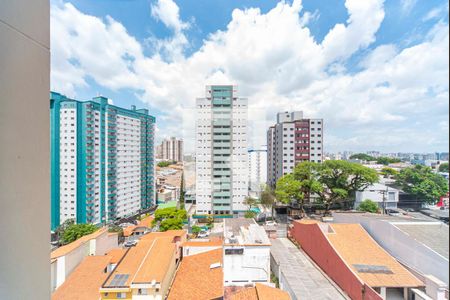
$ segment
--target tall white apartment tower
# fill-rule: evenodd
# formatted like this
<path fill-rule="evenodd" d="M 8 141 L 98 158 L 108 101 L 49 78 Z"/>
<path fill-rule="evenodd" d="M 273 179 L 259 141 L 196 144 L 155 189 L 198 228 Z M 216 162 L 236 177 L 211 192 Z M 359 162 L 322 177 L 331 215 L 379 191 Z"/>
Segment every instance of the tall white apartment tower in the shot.
<path fill-rule="evenodd" d="M 247 140 L 247 123 L 248 103 L 247 99 L 237 97 L 237 86 L 226 85 L 216 86 L 206 86 L 206 97 L 197 99 L 196 107 L 197 111 L 196 138 L 196 204 L 197 214 L 202 215 L 208 214 L 241 216 L 249 208 L 244 204 L 244 200 L 248 195 L 248 163 Z"/>
<path fill-rule="evenodd" d="M 260 195 L 267 180 L 267 151 L 264 147 L 263 149 L 252 149 L 248 151 L 249 155 L 249 194 L 251 197 L 258 198 Z"/>
<path fill-rule="evenodd" d="M 321 163 L 323 160 L 323 119 L 311 119 L 305 118 L 300 110 L 295 112 L 283 112 L 277 114 L 277 124 L 269 128 L 267 132 L 267 184 L 274 188 L 278 179 L 287 174 L 291 173 L 296 165 L 301 162 L 306 161 Z"/>
<path fill-rule="evenodd" d="M 181 162 L 183 161 L 183 140 L 177 139 L 175 137 L 171 137 L 171 138 L 163 140 L 160 151 L 161 151 L 161 158 L 164 160 L 170 161 Z"/>

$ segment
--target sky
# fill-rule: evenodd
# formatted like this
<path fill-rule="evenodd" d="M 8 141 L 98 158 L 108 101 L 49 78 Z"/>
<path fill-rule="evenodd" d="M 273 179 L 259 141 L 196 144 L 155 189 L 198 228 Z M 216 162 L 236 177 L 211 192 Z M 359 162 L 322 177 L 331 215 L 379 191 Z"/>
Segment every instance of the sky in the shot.
<path fill-rule="evenodd" d="M 249 148 L 257 149 L 266 144 L 265 137 L 267 128 L 276 122 L 276 112 L 302 110 L 306 118 L 324 118 L 324 148 L 326 152 L 344 151 L 423 152 L 449 151 L 449 5 L 445 0 L 307 0 L 278 1 L 234 0 L 70 0 L 51 0 L 51 89 L 75 99 L 86 100 L 101 94 L 115 105 L 128 108 L 132 105 L 150 110 L 157 120 L 157 141 L 170 136 L 184 138 L 186 151 L 193 152 L 195 145 L 195 100 L 205 95 L 205 85 L 218 84 L 238 85 L 239 95 L 249 100 Z"/>

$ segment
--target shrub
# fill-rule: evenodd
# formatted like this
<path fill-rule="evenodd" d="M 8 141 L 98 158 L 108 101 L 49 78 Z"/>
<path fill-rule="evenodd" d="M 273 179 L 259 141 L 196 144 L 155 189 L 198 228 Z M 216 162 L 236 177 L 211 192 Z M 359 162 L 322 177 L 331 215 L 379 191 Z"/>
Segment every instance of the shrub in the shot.
<path fill-rule="evenodd" d="M 377 203 L 369 199 L 364 199 L 366 200 L 362 201 L 357 209 L 360 211 L 375 213 L 377 213 L 379 208 Z"/>
<path fill-rule="evenodd" d="M 244 217 L 246 218 L 250 218 L 248 219 L 253 218 L 257 217 L 256 216 L 256 213 L 253 211 L 246 211 Z"/>
<path fill-rule="evenodd" d="M 61 242 L 63 245 L 71 243 L 75 241 L 83 236 L 90 234 L 98 230 L 98 229 L 99 228 L 92 224 L 72 224 L 65 229 L 62 235 Z"/>

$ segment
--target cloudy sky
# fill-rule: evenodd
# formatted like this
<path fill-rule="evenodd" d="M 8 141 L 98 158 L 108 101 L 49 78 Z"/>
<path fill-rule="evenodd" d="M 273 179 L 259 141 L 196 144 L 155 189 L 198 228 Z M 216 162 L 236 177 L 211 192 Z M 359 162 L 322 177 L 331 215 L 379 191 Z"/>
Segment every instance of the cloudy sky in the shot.
<path fill-rule="evenodd" d="M 132 105 L 148 108 L 157 119 L 158 140 L 168 136 L 185 137 L 188 152 L 194 148 L 195 116 L 194 111 L 195 99 L 204 95 L 206 84 L 238 84 L 240 95 L 249 99 L 250 147 L 257 148 L 265 144 L 265 130 L 274 122 L 277 111 L 303 110 L 306 117 L 324 119 L 325 151 L 359 150 L 420 152 L 448 151 L 449 143 L 449 51 L 448 2 L 443 0 L 296 0 L 292 1 L 222 0 L 96 0 L 51 0 L 51 84 L 53 90 L 78 99 L 86 100 L 98 95 L 107 96 L 116 105 L 128 108 Z"/>

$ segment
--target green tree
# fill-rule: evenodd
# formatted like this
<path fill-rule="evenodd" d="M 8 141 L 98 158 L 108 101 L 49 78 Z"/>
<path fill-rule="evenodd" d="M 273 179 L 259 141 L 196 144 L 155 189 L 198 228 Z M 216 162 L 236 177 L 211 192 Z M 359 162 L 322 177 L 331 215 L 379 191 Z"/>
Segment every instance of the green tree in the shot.
<path fill-rule="evenodd" d="M 248 206 L 250 211 L 253 208 L 251 207 L 256 207 L 258 202 L 257 201 L 257 200 L 251 197 L 246 197 L 244 200 L 244 204 Z"/>
<path fill-rule="evenodd" d="M 449 163 L 443 163 L 439 165 L 438 171 L 440 172 L 444 172 L 448 173 L 449 171 Z"/>
<path fill-rule="evenodd" d="M 356 153 L 358 154 L 354 154 L 350 156 L 350 159 L 356 159 L 366 161 L 373 161 L 377 160 L 373 157 L 367 154 L 361 153 Z"/>
<path fill-rule="evenodd" d="M 380 157 L 376 159 L 378 165 L 379 164 L 388 165 L 392 163 L 396 163 L 401 162 L 401 160 L 396 158 L 384 157 Z"/>
<path fill-rule="evenodd" d="M 373 201 L 369 199 L 365 199 L 365 200 L 361 202 L 357 209 L 357 210 L 366 212 L 377 213 L 379 209 L 378 204 Z"/>
<path fill-rule="evenodd" d="M 391 177 L 389 176 L 394 176 L 398 174 L 398 170 L 397 172 L 395 169 L 388 167 L 383 167 L 380 173 L 380 174 L 386 178 Z"/>
<path fill-rule="evenodd" d="M 185 186 L 184 179 L 184 172 L 183 172 L 181 177 L 180 190 L 180 197 L 179 201 L 180 205 L 180 209 L 185 209 L 185 193 L 184 184 Z"/>
<path fill-rule="evenodd" d="M 302 212 L 303 210 L 305 195 L 301 189 L 303 183 L 295 178 L 294 174 L 287 174 L 282 177 L 277 181 L 276 186 L 275 193 L 277 200 L 281 202 L 286 204 L 295 203 L 299 205 Z"/>
<path fill-rule="evenodd" d="M 177 162 L 171 161 L 162 161 L 158 163 L 157 166 L 163 168 L 164 168 L 176 163 Z"/>
<path fill-rule="evenodd" d="M 178 230 L 183 228 L 183 223 L 181 219 L 175 218 L 167 218 L 169 219 L 164 219 L 160 224 L 160 231 L 164 232 L 168 230 Z"/>
<path fill-rule="evenodd" d="M 197 234 L 202 230 L 201 227 L 194 225 L 192 228 L 192 232 L 193 234 Z"/>
<path fill-rule="evenodd" d="M 248 211 L 245 212 L 244 217 L 249 219 L 254 218 L 256 217 L 256 213 L 253 211 L 248 210 Z"/>
<path fill-rule="evenodd" d="M 260 202 L 263 207 L 267 209 L 271 209 L 271 216 L 274 217 L 273 209 L 276 199 L 274 193 L 274 191 L 267 185 L 266 185 L 261 193 L 260 198 Z"/>
<path fill-rule="evenodd" d="M 61 238 L 61 242 L 63 245 L 71 243 L 75 241 L 83 236 L 90 234 L 98 230 L 98 229 L 99 228 L 92 224 L 72 224 L 67 227 L 64 232 Z"/>
<path fill-rule="evenodd" d="M 395 176 L 397 184 L 400 186 L 402 190 L 413 195 L 429 204 L 435 204 L 441 196 L 445 195 L 448 191 L 448 181 L 440 175 L 433 172 L 431 168 L 420 165 L 415 165 L 415 166 L 401 170 L 400 173 Z"/>
<path fill-rule="evenodd" d="M 376 171 L 356 163 L 352 163 L 347 161 L 337 160 L 328 160 L 323 163 L 318 165 L 318 180 L 322 183 L 323 187 L 322 191 L 319 191 L 318 194 L 325 207 L 325 214 L 329 214 L 330 209 L 333 204 L 342 204 L 349 201 L 350 199 L 354 199 L 356 191 L 362 190 L 371 185 L 379 180 L 378 175 Z"/>

